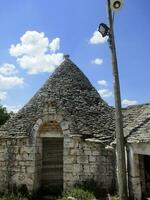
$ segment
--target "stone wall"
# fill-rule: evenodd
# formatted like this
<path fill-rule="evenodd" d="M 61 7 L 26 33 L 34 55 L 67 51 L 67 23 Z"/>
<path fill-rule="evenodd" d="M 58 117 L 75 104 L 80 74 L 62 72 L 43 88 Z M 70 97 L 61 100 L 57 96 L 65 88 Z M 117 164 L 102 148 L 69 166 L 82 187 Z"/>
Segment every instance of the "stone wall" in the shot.
<path fill-rule="evenodd" d="M 0 190 L 6 192 L 8 188 L 9 189 L 13 189 L 13 188 L 16 184 L 16 186 L 27 185 L 28 189 L 31 190 L 33 189 L 34 178 L 35 156 L 35 150 L 34 146 L 30 145 L 29 142 L 28 138 L 24 137 L 21 137 L 17 138 L 1 138 L 0 141 Z"/>
<path fill-rule="evenodd" d="M 31 132 L 28 137 L 26 136 L 15 136 L 5 138 L 3 137 L 0 138 L 0 191 L 5 191 L 9 186 L 10 188 L 14 185 L 19 186 L 25 184 L 29 191 L 35 190 L 39 189 L 41 185 L 42 167 L 42 138 L 57 138 L 62 137 L 64 141 L 63 156 L 63 183 L 64 189 L 75 185 L 76 184 L 81 184 L 87 181 L 93 181 L 98 184 L 101 191 L 111 192 L 115 189 L 116 173 L 115 152 L 107 149 L 105 149 L 104 145 L 98 140 L 94 139 L 87 141 L 85 141 L 89 139 L 84 139 L 82 135 L 75 134 L 75 132 L 71 134 L 69 122 L 64 120 L 61 114 L 56 113 L 56 109 L 52 108 L 46 108 L 43 114 L 42 118 L 39 118 L 34 125 Z"/>
<path fill-rule="evenodd" d="M 143 159 L 145 155 L 150 156 L 150 144 L 149 142 L 145 143 L 144 142 L 142 143 L 132 143 L 127 145 L 128 164 L 128 174 L 129 190 L 130 198 L 133 199 L 141 200 L 142 199 L 142 195 L 145 191 L 146 187 L 145 178 L 145 170 L 146 172 L 144 165 L 144 159 Z"/>
<path fill-rule="evenodd" d="M 100 143 L 88 142 L 84 141 L 80 136 L 76 135 L 72 137 L 65 135 L 64 138 L 64 158 L 63 156 L 64 164 L 63 170 L 64 178 L 64 189 L 72 186 L 76 184 L 81 184 L 86 181 L 93 180 L 98 184 L 101 190 L 105 190 L 106 192 L 110 192 L 115 189 L 115 157 L 114 152 L 105 149 Z M 25 184 L 30 191 L 35 190 L 39 188 L 41 183 L 42 156 L 42 138 L 37 138 L 36 143 L 30 143 L 28 138 L 22 137 L 24 138 L 6 138 L 0 141 L 0 187 L 1 191 L 5 191 L 8 187 L 10 188 L 15 185 L 18 186 Z"/>
<path fill-rule="evenodd" d="M 80 136 L 75 136 L 68 138 L 64 139 L 64 188 L 67 188 L 74 185 L 75 184 L 81 184 L 87 181 L 93 181 L 98 184 L 100 190 L 103 191 L 110 192 L 115 190 L 116 174 L 116 170 L 115 165 L 116 167 L 115 158 L 115 152 L 110 150 L 106 150 L 102 144 L 93 142 L 87 142 L 80 138 Z"/>

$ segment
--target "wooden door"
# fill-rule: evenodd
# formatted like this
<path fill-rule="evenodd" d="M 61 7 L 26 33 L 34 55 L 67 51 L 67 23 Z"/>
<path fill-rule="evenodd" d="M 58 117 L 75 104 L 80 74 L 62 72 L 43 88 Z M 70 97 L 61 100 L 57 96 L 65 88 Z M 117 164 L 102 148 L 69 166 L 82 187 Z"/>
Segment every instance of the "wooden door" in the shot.
<path fill-rule="evenodd" d="M 52 139 L 47 138 L 43 138 L 43 152 L 42 171 L 42 187 L 45 192 L 50 192 L 56 193 L 54 192 L 62 191 L 63 187 L 63 138 L 50 138 Z"/>

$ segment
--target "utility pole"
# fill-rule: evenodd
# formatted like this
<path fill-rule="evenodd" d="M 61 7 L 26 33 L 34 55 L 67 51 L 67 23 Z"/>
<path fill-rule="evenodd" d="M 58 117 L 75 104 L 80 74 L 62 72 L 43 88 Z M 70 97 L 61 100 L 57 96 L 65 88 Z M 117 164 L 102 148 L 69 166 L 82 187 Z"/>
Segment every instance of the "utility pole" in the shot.
<path fill-rule="evenodd" d="M 119 198 L 121 200 L 127 200 L 128 198 L 127 185 L 126 168 L 125 151 L 125 143 L 123 129 L 123 122 L 122 113 L 121 102 L 120 87 L 119 78 L 118 67 L 116 51 L 115 42 L 114 32 L 113 27 L 112 8 L 116 11 L 120 10 L 122 6 L 123 2 L 123 0 L 107 0 L 107 4 L 108 18 L 109 26 L 103 23 L 101 23 L 98 30 L 102 35 L 104 37 L 108 36 L 108 40 L 112 59 L 113 82 L 114 87 L 115 107 L 115 116 L 116 136 L 116 142 L 117 158 L 118 178 Z"/>
<path fill-rule="evenodd" d="M 115 40 L 113 26 L 113 22 L 111 6 L 111 0 L 107 0 L 108 22 L 109 20 L 109 37 L 108 42 L 109 40 L 109 45 L 111 53 L 112 61 L 113 81 L 114 87 L 115 107 L 115 115 L 116 135 L 116 141 L 117 157 L 118 177 L 119 198 L 121 200 L 126 200 L 128 199 L 127 186 L 126 167 L 125 154 L 125 143 L 123 129 L 123 120 L 122 115 L 121 100 L 120 87 L 118 69 L 117 57 L 116 53 Z"/>

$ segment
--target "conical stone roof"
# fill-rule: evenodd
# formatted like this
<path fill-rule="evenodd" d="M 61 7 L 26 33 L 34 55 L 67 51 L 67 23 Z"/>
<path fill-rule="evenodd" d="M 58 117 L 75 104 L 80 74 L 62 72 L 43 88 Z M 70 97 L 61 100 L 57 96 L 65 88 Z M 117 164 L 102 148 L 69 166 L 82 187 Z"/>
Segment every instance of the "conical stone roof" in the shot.
<path fill-rule="evenodd" d="M 32 98 L 18 113 L 1 127 L 0 131 L 0 135 L 5 134 L 8 136 L 26 135 L 30 135 L 33 127 L 35 123 L 42 115 L 44 107 L 47 102 L 52 100 L 56 102 L 57 111 L 63 113 L 63 117 L 70 122 L 70 127 L 72 134 L 80 134 L 88 138 L 97 138 L 103 141 L 112 141 L 114 133 L 114 120 L 113 118 L 114 114 L 113 109 L 106 104 L 84 74 L 81 71 L 70 59 L 66 58 L 64 62 L 58 67 L 52 75 L 46 82 L 43 86 Z"/>

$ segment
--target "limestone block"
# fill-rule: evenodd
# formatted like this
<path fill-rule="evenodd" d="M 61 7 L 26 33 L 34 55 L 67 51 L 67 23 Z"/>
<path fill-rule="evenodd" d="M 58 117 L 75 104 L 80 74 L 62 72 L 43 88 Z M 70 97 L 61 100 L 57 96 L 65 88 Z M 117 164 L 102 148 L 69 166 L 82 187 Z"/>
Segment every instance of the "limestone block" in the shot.
<path fill-rule="evenodd" d="M 102 163 L 107 163 L 107 157 L 103 156 L 101 156 L 100 159 Z M 97 157 L 97 159 L 98 159 L 98 158 Z"/>
<path fill-rule="evenodd" d="M 65 164 L 64 167 L 64 172 L 73 172 L 73 168 L 72 164 Z"/>
<path fill-rule="evenodd" d="M 18 184 L 21 182 L 24 182 L 26 178 L 24 173 L 16 173 L 15 176 L 14 174 L 12 178 L 13 182 L 14 182 Z"/>
<path fill-rule="evenodd" d="M 26 163 L 26 161 L 22 161 L 22 160 L 18 162 L 19 167 L 20 166 L 24 166 Z"/>
<path fill-rule="evenodd" d="M 61 123 L 63 119 L 62 115 L 57 115 L 57 122 L 60 123 Z"/>
<path fill-rule="evenodd" d="M 25 150 L 24 152 L 22 152 L 21 156 L 22 160 L 28 160 L 28 152 L 27 154 Z"/>
<path fill-rule="evenodd" d="M 93 156 L 100 155 L 100 151 L 92 151 L 92 154 Z"/>
<path fill-rule="evenodd" d="M 27 178 L 26 183 L 27 186 L 30 187 L 28 186 L 33 186 L 33 179 L 29 178 Z"/>
<path fill-rule="evenodd" d="M 79 142 L 80 141 L 76 140 L 74 142 L 74 148 L 78 148 L 79 150 Z"/>
<path fill-rule="evenodd" d="M 24 165 L 27 166 L 33 167 L 35 163 L 35 160 L 28 160 L 24 162 Z"/>
<path fill-rule="evenodd" d="M 22 160 L 22 156 L 23 155 L 19 154 L 17 155 L 16 156 L 16 160 L 21 161 Z"/>
<path fill-rule="evenodd" d="M 108 171 L 107 166 L 103 165 L 99 165 L 101 166 L 98 166 L 98 169 L 99 173 L 105 174 L 109 172 Z"/>
<path fill-rule="evenodd" d="M 48 110 L 49 114 L 56 114 L 56 109 L 51 107 L 50 106 Z"/>
<path fill-rule="evenodd" d="M 88 156 L 84 156 L 86 155 L 82 156 L 77 156 L 77 163 L 81 163 L 85 164 L 89 163 Z"/>
<path fill-rule="evenodd" d="M 80 155 L 79 149 L 70 149 L 70 155 Z"/>
<path fill-rule="evenodd" d="M 73 141 L 72 138 L 68 137 L 65 137 L 64 141 L 65 143 L 69 143 Z"/>
<path fill-rule="evenodd" d="M 64 185 L 64 189 L 72 188 L 76 183 L 78 181 L 74 180 L 65 180 L 64 183 L 63 187 Z"/>
<path fill-rule="evenodd" d="M 84 165 L 83 170 L 84 168 L 84 172 L 90 174 L 90 170 L 91 172 L 90 167 L 89 165 Z"/>
<path fill-rule="evenodd" d="M 28 160 L 30 161 L 31 159 L 31 161 L 35 160 L 35 154 L 34 153 L 30 153 L 28 156 Z"/>
<path fill-rule="evenodd" d="M 70 148 L 64 148 L 63 153 L 64 156 L 66 156 L 70 155 Z"/>
<path fill-rule="evenodd" d="M 15 167 L 19 166 L 19 161 L 15 160 L 13 163 Z"/>
<path fill-rule="evenodd" d="M 69 129 L 65 130 L 63 132 L 64 137 L 68 137 L 70 134 L 70 133 Z"/>
<path fill-rule="evenodd" d="M 35 124 L 33 128 L 36 132 L 39 128 L 39 125 L 37 124 Z"/>
<path fill-rule="evenodd" d="M 3 154 L 5 153 L 0 153 L 0 161 L 3 161 L 8 158 L 8 154 L 7 153 Z"/>
<path fill-rule="evenodd" d="M 84 155 L 91 155 L 91 151 L 89 150 L 85 150 L 84 153 Z"/>
<path fill-rule="evenodd" d="M 68 180 L 69 181 L 74 180 L 74 177 L 72 173 L 65 173 L 64 176 L 64 180 L 67 181 Z"/>
<path fill-rule="evenodd" d="M 83 169 L 82 165 L 78 164 L 73 164 L 73 172 L 78 173 L 83 171 Z"/>
<path fill-rule="evenodd" d="M 20 151 L 21 147 L 15 146 L 14 149 L 14 153 L 16 154 L 20 154 Z"/>
<path fill-rule="evenodd" d="M 33 173 L 28 173 L 27 176 L 27 178 L 34 180 L 35 174 Z"/>
<path fill-rule="evenodd" d="M 63 121 L 60 123 L 62 130 L 67 130 L 69 127 L 69 123 L 67 121 Z"/>
<path fill-rule="evenodd" d="M 43 123 L 44 122 L 48 122 L 49 120 L 49 115 L 48 114 L 44 114 L 42 118 Z"/>
<path fill-rule="evenodd" d="M 43 122 L 42 119 L 38 119 L 36 123 L 36 124 L 40 126 Z"/>
<path fill-rule="evenodd" d="M 97 167 L 94 163 L 93 166 L 91 163 L 90 168 L 90 172 L 95 173 L 97 172 Z"/>
<path fill-rule="evenodd" d="M 17 173 L 15 172 L 20 172 L 20 166 L 15 167 L 17 166 L 15 166 L 13 169 L 14 172 Z"/>
<path fill-rule="evenodd" d="M 33 145 L 32 147 L 28 146 L 23 146 L 22 148 L 21 146 L 20 153 L 25 153 L 23 152 L 30 153 L 35 153 L 36 151 L 35 147 Z"/>
<path fill-rule="evenodd" d="M 9 147 L 11 144 L 11 140 L 7 140 L 6 143 Z"/>
<path fill-rule="evenodd" d="M 25 169 L 27 169 L 26 166 L 21 166 L 20 172 L 22 173 L 26 173 L 27 170 Z"/>
<path fill-rule="evenodd" d="M 64 164 L 72 164 L 77 162 L 77 157 L 75 156 L 64 156 Z"/>
<path fill-rule="evenodd" d="M 75 145 L 74 141 L 72 141 L 68 142 L 64 141 L 64 147 L 70 148 L 74 148 L 75 146 Z"/>
<path fill-rule="evenodd" d="M 28 140 L 27 142 L 27 140 L 23 138 L 23 140 L 22 138 L 19 142 L 19 145 L 17 146 L 22 146 L 27 145 Z"/>
<path fill-rule="evenodd" d="M 89 162 L 92 163 L 94 162 L 95 164 L 96 160 L 96 157 L 91 155 L 90 157 L 89 155 Z"/>
<path fill-rule="evenodd" d="M 83 149 L 86 150 L 90 150 L 90 146 L 89 146 L 85 143 L 81 143 Z"/>
<path fill-rule="evenodd" d="M 3 149 L 0 145 L 0 153 L 4 153 L 4 147 Z"/>

